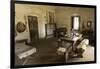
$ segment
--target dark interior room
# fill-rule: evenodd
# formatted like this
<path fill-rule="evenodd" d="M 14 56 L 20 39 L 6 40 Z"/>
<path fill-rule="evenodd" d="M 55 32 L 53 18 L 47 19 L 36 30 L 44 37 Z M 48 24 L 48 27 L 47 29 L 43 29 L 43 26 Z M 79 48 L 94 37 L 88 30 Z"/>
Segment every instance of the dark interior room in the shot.
<path fill-rule="evenodd" d="M 59 6 L 40 5 L 28 4 L 20 4 L 16 3 L 15 6 L 15 65 L 33 65 L 52 64 L 59 64 L 63 63 L 66 64 L 68 63 L 79 62 L 94 61 L 95 59 L 95 52 L 94 54 L 95 48 L 95 10 L 94 8 L 84 7 L 75 7 L 65 6 L 67 7 Z"/>

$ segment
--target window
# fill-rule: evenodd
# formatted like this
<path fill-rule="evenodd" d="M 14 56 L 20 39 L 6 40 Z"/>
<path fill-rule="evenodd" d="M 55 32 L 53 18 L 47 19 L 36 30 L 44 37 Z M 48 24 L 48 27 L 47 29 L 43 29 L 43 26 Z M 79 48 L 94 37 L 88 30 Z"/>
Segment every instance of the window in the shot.
<path fill-rule="evenodd" d="M 80 17 L 78 16 L 72 16 L 72 29 L 76 30 L 80 30 L 79 29 Z"/>

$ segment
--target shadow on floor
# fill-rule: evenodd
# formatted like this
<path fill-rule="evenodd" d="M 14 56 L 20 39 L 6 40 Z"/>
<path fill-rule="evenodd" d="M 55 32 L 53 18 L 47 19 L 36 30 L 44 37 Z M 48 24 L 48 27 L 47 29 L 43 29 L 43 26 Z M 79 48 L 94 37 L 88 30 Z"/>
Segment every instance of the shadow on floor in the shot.
<path fill-rule="evenodd" d="M 59 56 L 57 53 L 57 43 L 55 39 L 42 39 L 40 40 L 36 43 L 35 44 L 36 49 L 37 47 L 37 52 L 34 54 L 26 58 L 28 59 L 28 60 L 26 64 L 24 65 L 37 65 L 40 64 L 38 65 L 43 64 L 60 64 L 58 63 L 62 64 L 60 63 L 65 63 L 65 56 L 63 55 L 64 56 Z M 23 59 L 19 61 L 19 60 L 16 56 L 15 60 L 16 58 L 16 65 L 21 65 L 22 63 L 25 59 Z M 33 44 L 32 44 L 33 46 L 35 45 Z"/>

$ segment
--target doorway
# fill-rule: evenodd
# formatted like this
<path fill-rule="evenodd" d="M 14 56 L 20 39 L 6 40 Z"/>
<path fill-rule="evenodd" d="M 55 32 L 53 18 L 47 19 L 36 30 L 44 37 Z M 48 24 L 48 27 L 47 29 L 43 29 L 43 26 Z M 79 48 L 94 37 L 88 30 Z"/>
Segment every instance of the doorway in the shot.
<path fill-rule="evenodd" d="M 28 16 L 28 22 L 29 26 L 30 38 L 31 42 L 33 42 L 37 40 L 38 38 L 38 21 L 37 16 Z"/>

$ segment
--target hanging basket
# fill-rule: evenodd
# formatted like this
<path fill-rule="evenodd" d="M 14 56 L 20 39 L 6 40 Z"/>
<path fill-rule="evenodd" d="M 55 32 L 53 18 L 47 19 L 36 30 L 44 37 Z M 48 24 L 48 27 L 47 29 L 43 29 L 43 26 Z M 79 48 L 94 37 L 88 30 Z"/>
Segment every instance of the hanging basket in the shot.
<path fill-rule="evenodd" d="M 18 22 L 16 26 L 16 28 L 17 32 L 21 33 L 25 31 L 26 29 L 26 25 L 23 23 L 22 22 Z"/>

